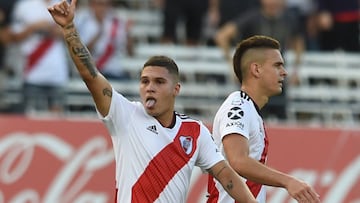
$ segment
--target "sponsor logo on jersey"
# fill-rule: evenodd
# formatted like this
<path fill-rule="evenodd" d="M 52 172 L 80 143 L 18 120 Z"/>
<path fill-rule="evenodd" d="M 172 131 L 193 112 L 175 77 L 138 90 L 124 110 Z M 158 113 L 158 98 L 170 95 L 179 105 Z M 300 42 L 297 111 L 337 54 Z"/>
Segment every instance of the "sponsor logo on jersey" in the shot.
<path fill-rule="evenodd" d="M 158 134 L 157 130 L 156 125 L 150 125 L 152 126 L 148 126 L 147 129 L 148 130 L 156 134 Z"/>
<path fill-rule="evenodd" d="M 192 146 L 193 138 L 190 136 L 185 136 L 184 135 L 180 136 L 180 142 L 182 147 L 185 152 L 185 153 L 189 155 L 192 151 L 193 145 Z"/>
<path fill-rule="evenodd" d="M 238 106 L 242 105 L 243 103 L 244 105 L 244 100 L 242 98 L 238 99 L 239 98 L 235 99 L 231 102 L 231 105 Z"/>
<path fill-rule="evenodd" d="M 230 118 L 232 120 L 236 120 L 241 119 L 244 115 L 244 111 L 239 107 L 232 107 L 228 113 L 227 115 L 229 119 Z"/>
<path fill-rule="evenodd" d="M 236 127 L 240 129 L 244 129 L 244 124 L 242 122 L 238 121 L 234 121 L 234 122 L 227 123 L 226 126 L 227 127 Z"/>

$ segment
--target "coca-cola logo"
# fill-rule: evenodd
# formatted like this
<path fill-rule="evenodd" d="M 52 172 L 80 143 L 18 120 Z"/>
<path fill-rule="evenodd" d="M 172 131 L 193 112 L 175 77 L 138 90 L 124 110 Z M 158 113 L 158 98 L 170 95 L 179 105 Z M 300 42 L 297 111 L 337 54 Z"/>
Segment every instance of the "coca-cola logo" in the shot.
<path fill-rule="evenodd" d="M 317 192 L 321 194 L 321 199 L 323 203 L 355 203 L 360 202 L 360 190 L 358 190 L 358 187 L 360 179 L 360 156 L 357 156 L 343 170 L 338 173 L 332 170 L 327 170 L 322 172 L 315 170 L 296 169 L 290 172 L 290 174 L 303 180 L 313 186 L 317 188 Z M 268 189 L 268 199 L 267 197 L 269 203 L 290 202 L 295 202 L 290 200 L 290 198 L 286 190 L 270 187 Z"/>
<path fill-rule="evenodd" d="M 114 156 L 111 139 L 101 122 L 88 121 L 44 120 L 32 120 L 0 116 L 0 203 L 106 203 L 114 201 L 115 178 Z M 320 195 L 323 203 L 360 203 L 360 131 L 347 131 L 319 129 L 278 129 L 267 127 L 271 136 L 269 165 L 302 179 L 312 185 Z M 207 177 L 197 168 L 193 174 L 187 203 L 195 203 L 206 202 Z M 269 187 L 267 203 L 294 203 L 284 189 Z"/>
<path fill-rule="evenodd" d="M 29 134 L 22 132 L 16 132 L 4 136 L 0 141 L 0 186 L 0 202 L 13 203 L 38 203 L 42 202 L 46 203 L 87 202 L 102 203 L 109 202 L 110 198 L 106 191 L 87 190 L 85 186 L 94 176 L 96 172 L 111 165 L 114 158 L 113 149 L 108 144 L 104 136 L 95 136 L 83 143 L 81 146 L 75 147 L 71 144 L 61 139 L 61 136 L 45 133 L 39 133 Z M 35 153 L 37 151 L 45 152 L 51 157 L 50 161 L 41 164 L 41 166 L 34 166 L 34 160 L 38 165 L 41 161 L 36 160 L 35 155 L 40 157 L 43 155 Z M 48 183 L 44 191 L 42 191 L 41 186 L 37 186 L 37 179 L 47 178 L 52 176 L 52 179 L 47 179 Z M 19 185 L 24 183 L 23 179 L 30 174 L 38 177 L 29 178 L 34 182 L 27 187 Z M 61 162 L 60 167 L 55 169 L 55 171 L 48 171 L 51 165 L 57 162 Z M 107 183 L 113 186 L 114 182 Z M 10 188 L 18 191 L 9 191 Z M 109 175 L 114 177 L 114 174 Z"/>

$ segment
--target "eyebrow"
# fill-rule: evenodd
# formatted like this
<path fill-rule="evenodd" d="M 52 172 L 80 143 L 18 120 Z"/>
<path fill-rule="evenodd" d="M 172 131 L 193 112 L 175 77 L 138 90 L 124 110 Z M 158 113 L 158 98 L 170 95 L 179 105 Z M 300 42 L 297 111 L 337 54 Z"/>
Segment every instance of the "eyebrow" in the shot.
<path fill-rule="evenodd" d="M 279 61 L 275 62 L 274 61 L 274 65 L 285 65 L 285 62 Z"/>
<path fill-rule="evenodd" d="M 159 79 L 162 80 L 168 80 L 166 78 L 162 77 L 153 77 L 155 78 L 151 78 L 152 79 L 159 80 Z M 149 76 L 141 76 L 140 79 L 150 79 L 150 78 Z"/>

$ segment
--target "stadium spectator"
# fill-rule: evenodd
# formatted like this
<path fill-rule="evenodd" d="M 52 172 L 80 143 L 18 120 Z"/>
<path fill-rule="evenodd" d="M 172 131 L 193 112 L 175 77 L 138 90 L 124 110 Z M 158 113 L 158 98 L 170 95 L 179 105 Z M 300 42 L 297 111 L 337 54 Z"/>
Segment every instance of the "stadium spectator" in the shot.
<path fill-rule="evenodd" d="M 203 29 L 205 26 L 204 19 L 207 13 L 211 13 L 217 10 L 217 0 L 163 0 L 163 32 L 161 42 L 163 43 L 180 44 L 184 44 L 192 46 L 202 44 L 201 38 L 203 34 Z M 185 28 L 184 39 L 182 39 L 182 36 L 178 35 L 178 23 L 183 22 Z"/>
<path fill-rule="evenodd" d="M 120 80 L 129 79 L 130 77 L 129 73 L 124 70 L 122 66 L 122 62 L 123 58 L 133 55 L 133 42 L 130 33 L 130 22 L 127 20 L 119 16 L 113 8 L 111 0 L 89 0 L 88 7 L 79 10 L 75 19 L 75 22 L 78 28 L 79 33 L 84 42 L 92 54 L 96 63 L 97 67 L 102 74 L 109 79 L 115 79 Z"/>
<path fill-rule="evenodd" d="M 10 76 L 11 69 L 6 62 L 5 57 L 7 48 L 9 43 L 11 42 L 10 21 L 13 9 L 14 6 L 17 1 L 15 0 L 13 1 L 0 1 L 0 110 L 5 110 L 6 107 L 2 99 L 3 95 L 2 94 L 4 90 L 9 74 Z"/>
<path fill-rule="evenodd" d="M 240 90 L 230 94 L 223 103 L 216 114 L 213 124 L 213 137 L 216 143 L 230 164 L 238 174 L 242 176 L 245 180 L 252 193 L 260 203 L 265 203 L 266 194 L 265 185 L 285 188 L 290 195 L 299 202 L 310 202 L 308 203 L 320 202 L 318 194 L 306 183 L 291 176 L 271 168 L 266 165 L 269 142 L 261 115 L 259 111 L 265 106 L 271 96 L 281 93 L 287 73 L 284 67 L 284 61 L 280 52 L 280 44 L 272 38 L 264 36 L 254 36 L 242 41 L 236 49 L 233 60 L 235 74 L 241 84 Z M 223 187 L 216 182 L 210 175 L 209 178 L 209 195 L 208 203 L 223 202 L 233 203 L 235 201 L 225 193 Z"/>
<path fill-rule="evenodd" d="M 290 11 L 288 12 L 291 12 L 295 14 L 299 20 L 300 27 L 302 31 L 304 34 L 304 38 L 306 46 L 306 50 L 313 51 L 318 51 L 319 49 L 319 45 L 317 39 L 317 35 L 316 14 L 317 14 L 316 9 L 316 2 L 313 0 L 287 0 L 287 6 Z"/>
<path fill-rule="evenodd" d="M 20 52 L 18 60 L 23 60 L 23 73 L 24 109 L 26 113 L 30 113 L 34 111 L 41 111 L 59 114 L 63 111 L 65 96 L 64 87 L 68 80 L 68 67 L 66 51 L 58 27 L 53 22 L 51 16 L 46 10 L 47 6 L 50 1 L 46 0 L 28 0 L 24 1 L 20 1 L 15 5 L 13 18 L 11 27 L 13 40 L 18 44 Z"/>
<path fill-rule="evenodd" d="M 17 1 L 0 1 L 0 47 L 1 45 L 0 52 L 0 67 L 1 71 L 4 67 L 4 57 L 6 49 L 6 47 L 11 41 L 10 23 L 12 14 L 13 8 Z"/>
<path fill-rule="evenodd" d="M 87 48 L 81 41 L 73 22 L 77 0 L 72 0 L 70 6 L 67 0 L 63 1 L 48 8 L 54 19 L 61 27 L 71 57 L 76 66 L 79 73 L 93 97 L 99 117 L 104 121 L 111 135 L 114 146 L 116 169 L 117 202 L 125 203 L 129 202 L 185 202 L 193 167 L 196 165 L 210 172 L 221 182 L 228 192 L 240 202 L 257 202 L 241 179 L 223 159 L 211 138 L 211 134 L 203 124 L 184 115 L 174 112 L 175 99 L 180 90 L 178 67 L 174 61 L 164 56 L 156 56 L 151 58 L 144 64 L 140 78 L 140 94 L 141 102 L 131 102 L 114 90 L 110 83 L 97 69 Z"/>
<path fill-rule="evenodd" d="M 301 62 L 301 56 L 305 48 L 303 33 L 301 32 L 298 20 L 295 15 L 294 15 L 286 9 L 286 4 L 285 0 L 261 0 L 261 7 L 240 15 L 236 18 L 230 21 L 220 28 L 217 33 L 215 39 L 216 44 L 223 50 L 226 58 L 231 65 L 231 51 L 235 41 L 247 38 L 254 35 L 266 35 L 277 39 L 282 44 L 282 52 L 292 49 L 296 55 L 294 64 L 292 64 L 292 72 L 289 78 L 289 83 L 295 85 L 299 83 L 297 72 L 297 70 Z M 286 93 L 285 89 L 282 94 L 271 99 L 268 104 L 263 110 L 263 114 L 265 118 L 274 117 L 281 120 L 285 120 L 286 116 L 287 106 Z"/>
<path fill-rule="evenodd" d="M 318 13 L 319 37 L 320 49 L 323 51 L 333 51 L 338 49 L 349 52 L 359 52 L 360 50 L 360 1 L 356 0 L 349 0 L 345 1 L 339 0 L 318 0 Z"/>
<path fill-rule="evenodd" d="M 211 30 L 208 35 L 208 40 L 207 45 L 211 46 L 215 45 L 214 38 L 215 33 L 216 35 L 216 31 L 226 23 L 232 20 L 240 14 L 244 13 L 250 10 L 261 7 L 260 6 L 260 1 L 258 0 L 240 0 L 242 1 L 236 0 L 215 0 L 214 8 L 213 10 L 217 9 L 217 11 L 210 13 L 209 14 L 209 20 L 208 27 L 212 28 L 207 30 Z"/>

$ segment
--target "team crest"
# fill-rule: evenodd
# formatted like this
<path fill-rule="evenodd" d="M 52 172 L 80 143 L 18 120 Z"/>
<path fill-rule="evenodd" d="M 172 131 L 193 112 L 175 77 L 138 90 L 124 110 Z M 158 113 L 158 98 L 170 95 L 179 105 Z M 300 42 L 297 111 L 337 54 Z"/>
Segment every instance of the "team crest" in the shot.
<path fill-rule="evenodd" d="M 179 139 L 180 139 L 180 143 L 183 149 L 188 156 L 192 151 L 193 145 L 193 143 L 192 145 L 193 141 L 193 138 L 190 136 L 180 136 Z"/>

